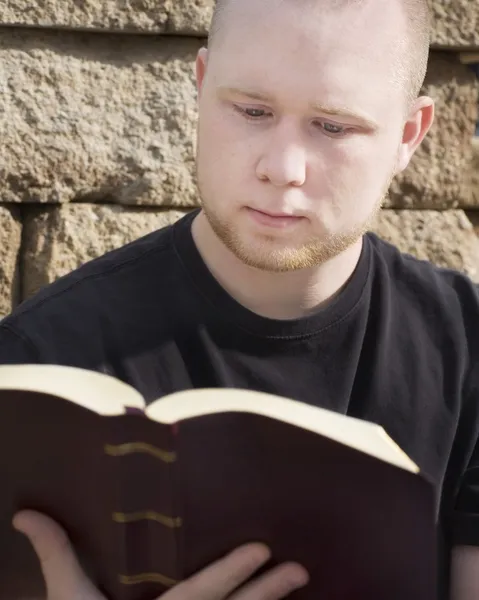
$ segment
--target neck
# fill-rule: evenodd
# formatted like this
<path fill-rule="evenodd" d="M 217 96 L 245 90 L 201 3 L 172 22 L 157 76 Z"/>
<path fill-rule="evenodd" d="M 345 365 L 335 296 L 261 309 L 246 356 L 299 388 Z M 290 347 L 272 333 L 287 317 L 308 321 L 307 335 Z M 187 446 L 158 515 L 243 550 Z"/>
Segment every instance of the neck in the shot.
<path fill-rule="evenodd" d="M 301 318 L 328 304 L 339 293 L 349 280 L 357 265 L 362 247 L 362 239 L 329 261 L 314 268 L 282 273 L 263 271 L 244 264 L 221 242 L 211 228 L 203 212 L 199 212 L 193 223 L 192 235 L 199 252 L 212 274 L 222 287 L 240 304 L 259 315 L 267 318 L 284 320 Z"/>

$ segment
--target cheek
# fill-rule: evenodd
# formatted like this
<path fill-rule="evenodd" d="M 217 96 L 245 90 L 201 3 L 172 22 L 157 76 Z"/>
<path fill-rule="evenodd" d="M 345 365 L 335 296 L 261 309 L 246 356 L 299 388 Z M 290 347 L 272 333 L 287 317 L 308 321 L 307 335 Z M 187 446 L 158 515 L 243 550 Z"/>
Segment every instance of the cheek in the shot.
<path fill-rule="evenodd" d="M 199 130 L 202 137 L 215 151 L 220 151 L 226 146 L 230 148 L 234 147 L 240 140 L 240 132 L 238 127 L 237 120 L 225 106 L 212 103 L 207 103 L 201 108 L 199 116 Z"/>
<path fill-rule="evenodd" d="M 203 155 L 202 160 L 204 165 L 208 164 L 210 168 L 216 170 L 218 179 L 224 182 L 227 176 L 233 177 L 235 172 L 242 173 L 251 161 L 252 152 L 251 145 L 246 138 L 239 135 L 238 129 L 230 117 L 216 114 L 209 114 L 205 112 L 202 116 L 198 129 L 199 145 Z"/>
<path fill-rule="evenodd" d="M 247 168 L 245 153 L 240 152 L 238 145 L 233 143 L 233 139 L 225 127 L 218 123 L 213 124 L 204 119 L 198 131 L 197 179 L 203 197 L 203 201 L 208 203 L 215 210 L 225 214 L 236 202 L 236 196 L 241 195 L 240 191 L 245 189 L 249 174 L 251 170 Z"/>
<path fill-rule="evenodd" d="M 342 222 L 345 226 L 366 219 L 373 208 L 384 195 L 389 182 L 391 173 L 390 164 L 382 157 L 375 144 L 347 144 L 347 140 L 329 148 L 329 152 L 317 163 L 318 169 L 312 175 L 312 183 L 309 190 L 311 204 L 318 206 L 318 210 L 330 215 L 332 222 Z M 325 198 L 325 203 L 317 202 Z"/>
<path fill-rule="evenodd" d="M 385 144 L 383 140 L 371 137 L 362 139 L 340 142 L 336 146 L 332 146 L 328 160 L 328 166 L 327 171 L 329 175 L 328 179 L 338 186 L 357 193 L 358 188 L 366 188 L 372 193 L 383 188 L 384 184 L 389 180 L 394 169 L 397 154 L 396 149 L 392 147 L 390 142 Z"/>

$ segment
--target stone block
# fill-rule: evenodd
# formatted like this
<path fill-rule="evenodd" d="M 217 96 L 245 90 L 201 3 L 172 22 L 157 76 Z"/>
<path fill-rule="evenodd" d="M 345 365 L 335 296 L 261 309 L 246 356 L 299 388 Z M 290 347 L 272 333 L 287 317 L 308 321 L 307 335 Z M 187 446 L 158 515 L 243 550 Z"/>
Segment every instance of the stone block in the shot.
<path fill-rule="evenodd" d="M 132 208 L 115 205 L 67 204 L 59 206 L 30 207 L 24 221 L 24 239 L 22 283 L 23 299 L 30 297 L 42 287 L 79 267 L 83 264 L 175 221 L 183 215 L 185 211 L 144 208 Z"/>
<path fill-rule="evenodd" d="M 76 201 L 178 207 L 198 206 L 195 172 L 197 97 L 193 64 L 202 41 L 193 39 L 21 30 L 4 30 L 0 38 L 0 83 L 3 156 L 0 162 L 0 184 L 3 202 L 67 203 Z M 436 99 L 436 122 L 406 171 L 393 181 L 386 207 L 442 209 L 470 206 L 470 189 L 465 172 L 471 161 L 471 141 L 477 120 L 479 83 L 470 69 L 449 53 L 433 53 L 424 91 Z"/>
<path fill-rule="evenodd" d="M 149 0 L 121 2 L 117 0 L 40 0 L 33 2 L 29 0 L 4 0 L 0 5 L 0 24 L 33 26 L 38 27 L 100 30 L 107 31 L 172 34 L 206 36 L 209 30 L 215 0 Z M 479 47 L 479 3 L 474 0 L 429 0 L 432 13 L 432 27 L 431 42 L 434 47 L 443 48 L 470 48 Z"/>
<path fill-rule="evenodd" d="M 0 119 L 2 126 L 2 159 L 0 163 L 0 186 L 3 202 L 47 202 L 54 203 L 102 201 L 124 204 L 179 205 L 196 205 L 194 154 L 196 127 L 196 92 L 194 65 L 197 51 L 201 44 L 198 40 L 166 37 L 160 38 L 106 34 L 12 30 L 3 30 L 0 39 Z"/>
<path fill-rule="evenodd" d="M 25 218 L 22 285 L 24 298 L 31 296 L 42 287 L 91 260 L 175 221 L 183 216 L 187 210 L 172 210 L 101 205 L 70 204 L 60 206 L 30 207 Z M 402 251 L 444 267 L 455 269 L 465 273 L 479 282 L 479 239 L 474 232 L 473 226 L 462 210 L 440 211 L 417 211 L 384 209 L 372 230 L 385 240 L 395 245 Z"/>
<path fill-rule="evenodd" d="M 21 245 L 22 231 L 21 213 L 18 207 L 14 207 L 0 206 L 0 318 L 6 316 L 19 301 L 20 286 L 19 271 L 19 253 Z"/>
<path fill-rule="evenodd" d="M 441 48 L 460 49 L 467 48 L 467 49 L 479 47 L 479 2 L 476 0 L 429 0 L 433 24 L 431 39 L 431 44 L 435 47 Z"/>
<path fill-rule="evenodd" d="M 429 261 L 439 266 L 463 272 L 475 281 L 479 282 L 479 239 L 476 235 L 470 221 L 462 210 L 435 211 L 429 210 L 382 210 L 376 223 L 372 230 L 385 240 L 393 244 L 403 252 L 410 254 L 420 259 Z"/>
<path fill-rule="evenodd" d="M 472 144 L 472 156 L 470 172 L 469 176 L 470 194 L 470 205 L 479 209 L 479 137 L 474 137 Z"/>
<path fill-rule="evenodd" d="M 50 27 L 80 29 L 105 30 L 127 32 L 158 33 L 196 35 L 207 35 L 214 5 L 214 0 L 149 0 L 120 2 L 115 0 L 40 0 L 33 2 L 29 0 L 3 0 L 0 6 L 0 24 L 32 25 L 42 27 Z"/>
<path fill-rule="evenodd" d="M 413 157 L 408 168 L 394 180 L 390 190 L 390 198 L 386 204 L 387 208 L 412 208 L 441 209 L 469 206 L 469 188 L 466 175 L 469 169 L 472 158 L 471 138 L 474 134 L 478 115 L 479 83 L 470 69 L 459 61 L 458 57 L 453 54 L 439 52 L 431 54 L 428 73 L 422 93 L 432 97 L 436 104 L 435 121 L 431 129 Z"/>

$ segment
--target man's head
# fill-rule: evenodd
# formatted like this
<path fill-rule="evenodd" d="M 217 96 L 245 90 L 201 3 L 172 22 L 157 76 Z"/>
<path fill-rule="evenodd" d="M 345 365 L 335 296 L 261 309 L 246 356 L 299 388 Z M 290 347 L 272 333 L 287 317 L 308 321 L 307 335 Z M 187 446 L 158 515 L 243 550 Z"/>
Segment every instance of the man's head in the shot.
<path fill-rule="evenodd" d="M 408 100 L 412 102 L 418 98 L 426 73 L 429 53 L 431 18 L 428 0 L 400 0 L 400 8 L 406 21 L 406 28 L 403 32 L 403 38 L 400 43 L 404 51 L 398 53 L 400 64 L 399 66 Z M 228 19 L 235 16 L 234 9 L 239 7 L 235 3 L 242 0 L 216 0 L 216 3 L 209 33 L 208 46 L 211 52 L 217 40 L 219 46 L 222 35 L 228 35 Z M 313 7 L 322 12 L 333 12 L 340 19 L 341 10 L 355 8 L 359 11 L 370 0 L 298 0 L 297 4 L 306 11 Z M 376 10 L 380 8 L 384 10 L 385 4 L 373 6 Z"/>
<path fill-rule="evenodd" d="M 201 49 L 197 61 L 199 112 L 197 171 L 204 212 L 214 232 L 243 262 L 259 268 L 280 271 L 316 266 L 356 243 L 374 220 L 394 175 L 403 170 L 433 121 L 433 101 L 418 97 L 427 66 L 429 30 L 427 0 L 315 0 L 220 0 L 213 20 L 208 50 Z M 297 219 L 270 219 L 263 215 L 294 215 Z"/>

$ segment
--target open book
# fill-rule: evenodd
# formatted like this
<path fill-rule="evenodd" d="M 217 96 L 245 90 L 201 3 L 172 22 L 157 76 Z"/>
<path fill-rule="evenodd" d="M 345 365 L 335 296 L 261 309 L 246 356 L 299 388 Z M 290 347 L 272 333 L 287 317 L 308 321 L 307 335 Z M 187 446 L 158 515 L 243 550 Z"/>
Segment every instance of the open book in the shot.
<path fill-rule="evenodd" d="M 177 392 L 147 405 L 134 389 L 111 376 L 70 367 L 43 365 L 0 366 L 0 473 L 0 598 L 11 599 L 43 596 L 43 583 L 35 555 L 28 542 L 10 526 L 15 511 L 30 507 L 47 513 L 64 526 L 91 576 L 110 600 L 151 600 L 240 544 L 250 541 L 265 541 L 273 550 L 272 564 L 286 560 L 298 560 L 310 571 L 310 583 L 294 595 L 310 599 L 398 600 L 435 598 L 435 499 L 432 485 L 380 426 L 292 400 L 249 390 L 229 389 L 200 389 Z"/>

